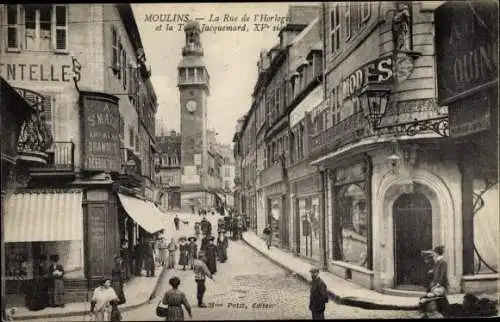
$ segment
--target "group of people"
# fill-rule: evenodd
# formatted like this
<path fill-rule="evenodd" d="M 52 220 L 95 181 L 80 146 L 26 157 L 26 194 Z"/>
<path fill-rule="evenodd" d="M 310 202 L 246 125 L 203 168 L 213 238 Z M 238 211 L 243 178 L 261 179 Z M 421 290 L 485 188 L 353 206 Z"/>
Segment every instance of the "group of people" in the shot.
<path fill-rule="evenodd" d="M 200 236 L 200 228 L 203 234 L 199 250 L 196 242 L 198 238 L 194 236 L 188 238 L 180 236 L 178 248 L 173 239 L 171 242 L 174 251 L 169 258 L 169 267 L 173 266 L 171 262 L 175 257 L 175 251 L 179 249 L 179 259 L 178 264 L 184 271 L 187 267 L 194 272 L 194 278 L 197 285 L 197 301 L 198 307 L 203 308 L 207 307 L 203 300 L 206 289 L 205 282 L 207 278 L 214 279 L 214 276 L 217 272 L 217 259 L 220 263 L 224 263 L 228 260 L 227 251 L 229 243 L 224 230 L 219 230 L 217 240 L 212 235 L 212 225 L 204 216 L 200 223 L 195 226 L 195 235 Z M 172 288 L 166 292 L 160 304 L 159 305 L 168 305 L 168 313 L 165 317 L 167 321 L 177 321 L 184 320 L 184 313 L 182 305 L 191 317 L 191 307 L 184 293 L 178 289 L 180 282 L 179 277 L 172 277 L 169 282 Z"/>
<path fill-rule="evenodd" d="M 50 256 L 47 262 L 47 255 L 40 255 L 36 264 L 35 274 L 33 282 L 27 292 L 26 297 L 27 307 L 31 310 L 41 310 L 47 307 L 63 307 L 65 303 L 64 300 L 64 267 L 59 262 L 59 256 L 55 254 Z"/>

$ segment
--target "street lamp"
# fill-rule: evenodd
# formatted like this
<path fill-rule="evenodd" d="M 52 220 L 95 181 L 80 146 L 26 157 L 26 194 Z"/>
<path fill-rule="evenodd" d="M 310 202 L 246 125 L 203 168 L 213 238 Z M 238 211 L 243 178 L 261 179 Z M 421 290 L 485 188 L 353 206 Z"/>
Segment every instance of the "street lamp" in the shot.
<path fill-rule="evenodd" d="M 449 133 L 448 122 L 448 115 L 421 120 L 415 119 L 409 122 L 392 124 L 381 126 L 381 122 L 391 108 L 395 108 L 393 104 L 389 104 L 391 92 L 391 86 L 383 85 L 377 83 L 369 82 L 361 91 L 358 97 L 362 111 L 373 131 L 378 131 L 384 129 L 393 134 L 405 134 L 411 136 L 415 135 L 423 131 L 430 130 L 443 137 L 448 137 Z"/>

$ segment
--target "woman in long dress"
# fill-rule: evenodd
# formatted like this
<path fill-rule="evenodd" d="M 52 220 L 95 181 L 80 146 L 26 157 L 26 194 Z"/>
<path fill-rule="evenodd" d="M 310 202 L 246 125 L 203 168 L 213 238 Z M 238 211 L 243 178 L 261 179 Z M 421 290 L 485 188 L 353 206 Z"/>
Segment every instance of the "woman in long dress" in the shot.
<path fill-rule="evenodd" d="M 184 312 L 182 306 L 184 306 L 190 318 L 192 318 L 191 307 L 184 293 L 178 289 L 181 280 L 177 277 L 172 277 L 169 281 L 169 283 L 172 287 L 172 289 L 168 290 L 164 295 L 162 302 L 163 305 L 168 305 L 168 314 L 165 318 L 165 321 L 184 321 Z"/>
<path fill-rule="evenodd" d="M 188 238 L 189 244 L 189 261 L 190 269 L 193 269 L 194 267 L 194 260 L 197 258 L 198 246 L 196 243 L 197 238 L 193 236 Z"/>
<path fill-rule="evenodd" d="M 59 262 L 59 256 L 57 254 L 49 256 L 51 261 L 52 261 L 52 265 L 50 267 L 50 272 L 52 281 L 50 289 L 50 294 L 49 298 L 50 302 L 50 306 L 55 307 L 64 307 L 64 270 L 63 266 Z"/>
<path fill-rule="evenodd" d="M 29 290 L 28 299 L 28 306 L 29 310 L 41 310 L 45 308 L 49 305 L 49 299 L 48 286 L 50 273 L 49 269 L 50 269 L 49 265 L 47 262 L 47 255 L 41 255 L 38 257 L 37 266 L 34 272 L 34 278 L 31 289 Z"/>
<path fill-rule="evenodd" d="M 179 250 L 179 265 L 182 266 L 184 271 L 186 269 L 186 265 L 188 265 L 189 247 L 190 246 L 186 243 L 186 239 L 185 237 L 181 237 L 180 239 Z"/>
<path fill-rule="evenodd" d="M 124 279 L 122 267 L 122 258 L 118 257 L 115 257 L 115 266 L 112 270 L 112 286 L 116 293 L 118 297 L 118 304 L 123 304 L 127 301 L 126 300 L 123 289 L 124 281 Z"/>
<path fill-rule="evenodd" d="M 168 253 L 169 251 L 168 260 L 168 268 L 175 268 L 175 253 L 177 249 L 177 246 L 174 239 L 173 237 L 167 247 Z"/>
<path fill-rule="evenodd" d="M 210 240 L 209 241 L 205 248 L 206 262 L 206 264 L 209 269 L 211 274 L 215 274 L 217 271 L 216 265 L 217 267 L 216 261 L 217 251 L 217 247 L 214 243 L 214 239 L 216 239 L 212 236 L 210 236 L 208 240 Z"/>
<path fill-rule="evenodd" d="M 118 301 L 118 297 L 115 291 L 111 286 L 111 279 L 107 278 L 102 280 L 100 286 L 95 289 L 91 301 L 91 307 L 90 311 L 94 314 L 95 321 L 109 321 L 111 309 L 111 301 Z"/>

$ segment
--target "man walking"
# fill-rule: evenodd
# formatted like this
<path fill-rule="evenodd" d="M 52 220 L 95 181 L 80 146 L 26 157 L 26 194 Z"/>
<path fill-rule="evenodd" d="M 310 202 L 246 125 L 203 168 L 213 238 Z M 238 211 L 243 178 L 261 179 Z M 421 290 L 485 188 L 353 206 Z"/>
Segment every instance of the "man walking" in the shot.
<path fill-rule="evenodd" d="M 313 268 L 310 270 L 312 281 L 310 290 L 310 294 L 309 309 L 312 314 L 312 319 L 325 319 L 324 314 L 326 304 L 329 300 L 326 284 L 324 282 L 319 276 L 319 268 Z"/>
<path fill-rule="evenodd" d="M 272 229 L 270 225 L 268 225 L 263 231 L 264 237 L 265 235 L 266 243 L 268 250 L 270 249 L 272 240 Z"/>
<path fill-rule="evenodd" d="M 207 307 L 203 302 L 203 297 L 206 290 L 205 283 L 206 277 L 208 277 L 214 281 L 213 277 L 204 261 L 205 261 L 205 256 L 203 252 L 200 252 L 198 258 L 199 259 L 194 260 L 193 266 L 194 266 L 195 281 L 197 285 L 197 293 L 198 307 L 203 308 Z"/>
<path fill-rule="evenodd" d="M 174 223 L 176 231 L 180 230 L 179 229 L 179 224 L 180 220 L 177 215 L 176 215 L 174 219 Z"/>

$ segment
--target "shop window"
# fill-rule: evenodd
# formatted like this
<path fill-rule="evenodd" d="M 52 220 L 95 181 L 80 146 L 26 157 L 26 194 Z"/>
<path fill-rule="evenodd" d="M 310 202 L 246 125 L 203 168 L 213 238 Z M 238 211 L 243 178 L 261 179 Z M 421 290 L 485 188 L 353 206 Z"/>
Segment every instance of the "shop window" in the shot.
<path fill-rule="evenodd" d="M 338 225 L 333 229 L 337 232 L 338 252 L 336 259 L 363 267 L 367 267 L 368 254 L 367 243 L 367 201 L 365 192 L 361 184 L 350 184 L 342 186 L 338 189 L 337 198 L 338 209 L 336 215 L 339 220 L 335 221 Z"/>

